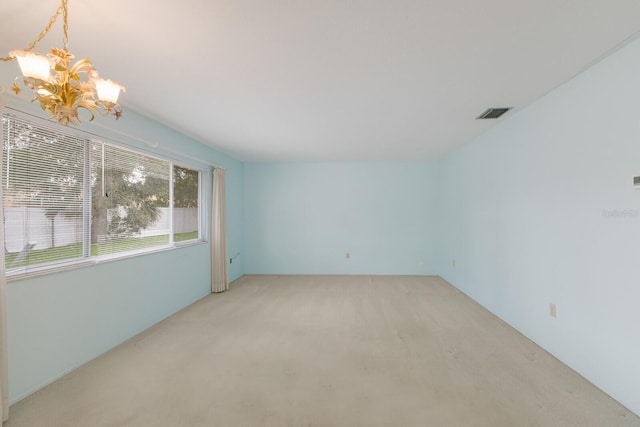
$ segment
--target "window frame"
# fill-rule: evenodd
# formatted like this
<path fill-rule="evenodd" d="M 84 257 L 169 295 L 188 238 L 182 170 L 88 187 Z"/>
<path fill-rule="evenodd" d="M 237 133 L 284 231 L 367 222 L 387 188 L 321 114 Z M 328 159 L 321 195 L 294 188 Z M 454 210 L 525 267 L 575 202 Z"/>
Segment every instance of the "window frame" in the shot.
<path fill-rule="evenodd" d="M 8 281 L 15 281 L 31 277 L 44 275 L 110 262 L 207 243 L 208 232 L 205 208 L 208 204 L 207 193 L 204 188 L 207 170 L 192 163 L 174 158 L 169 155 L 165 155 L 95 133 L 65 126 L 10 108 L 0 108 L 0 119 L 11 117 L 27 122 L 32 125 L 50 129 L 59 129 L 61 133 L 72 135 L 83 141 L 83 165 L 82 186 L 84 193 L 82 219 L 83 234 L 81 241 L 83 248 L 81 256 L 63 261 L 55 261 L 27 266 L 11 268 L 6 268 L 6 276 Z M 90 148 L 92 143 L 103 143 L 107 145 L 168 163 L 169 173 L 169 198 L 168 211 L 170 216 L 168 243 L 149 247 L 98 255 L 91 255 L 91 222 L 92 198 L 90 174 L 92 165 L 91 160 Z M 198 238 L 174 242 L 175 227 L 173 210 L 174 200 L 173 194 L 174 190 L 173 173 L 176 166 L 198 172 L 198 205 L 197 210 Z M 3 145 L 0 149 L 4 149 L 6 133 L 2 131 L 1 140 Z M 4 191 L 1 203 L 0 207 L 4 209 Z M 0 178 L 3 182 L 4 174 Z"/>

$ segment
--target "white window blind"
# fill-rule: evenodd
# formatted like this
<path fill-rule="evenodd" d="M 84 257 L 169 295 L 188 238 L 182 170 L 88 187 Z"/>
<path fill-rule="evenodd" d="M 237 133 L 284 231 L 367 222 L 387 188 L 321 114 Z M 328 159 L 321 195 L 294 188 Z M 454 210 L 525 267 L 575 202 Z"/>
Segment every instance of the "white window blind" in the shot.
<path fill-rule="evenodd" d="M 170 244 L 171 216 L 169 209 L 170 162 L 155 158 L 101 142 L 92 142 L 91 147 L 91 185 L 92 203 L 91 234 L 92 254 L 97 255 L 104 255 Z"/>
<path fill-rule="evenodd" d="M 170 161 L 100 140 L 91 135 L 56 124 L 7 113 L 2 116 L 3 157 L 2 172 L 3 206 L 5 210 L 5 240 L 6 266 L 9 275 L 39 271 L 95 260 L 125 256 L 162 248 L 172 247 L 175 242 L 201 241 L 201 172 L 184 166 L 176 166 Z"/>
<path fill-rule="evenodd" d="M 22 118 L 5 116 L 3 120 L 4 151 L 2 169 L 2 176 L 5 222 L 5 236 L 6 265 L 8 269 L 23 269 L 30 265 L 48 265 L 83 258 L 83 211 L 84 141 L 76 136 L 45 124 L 36 125 Z"/>

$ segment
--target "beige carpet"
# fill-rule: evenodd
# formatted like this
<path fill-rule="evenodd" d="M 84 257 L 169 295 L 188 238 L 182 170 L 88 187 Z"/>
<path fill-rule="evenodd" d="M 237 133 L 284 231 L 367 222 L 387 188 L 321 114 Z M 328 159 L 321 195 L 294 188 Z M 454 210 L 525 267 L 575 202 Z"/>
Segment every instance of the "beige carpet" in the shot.
<path fill-rule="evenodd" d="M 12 407 L 8 427 L 29 426 L 380 426 L 488 427 L 543 426 L 640 426 L 640 419 L 581 377 L 443 281 L 436 277 L 244 276 L 225 294 L 211 295 Z"/>

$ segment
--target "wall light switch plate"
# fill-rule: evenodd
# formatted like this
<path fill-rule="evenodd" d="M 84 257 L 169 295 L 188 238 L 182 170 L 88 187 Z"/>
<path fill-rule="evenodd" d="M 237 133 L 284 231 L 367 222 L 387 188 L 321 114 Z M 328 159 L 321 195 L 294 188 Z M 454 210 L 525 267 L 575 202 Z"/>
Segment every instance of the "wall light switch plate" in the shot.
<path fill-rule="evenodd" d="M 640 190 L 640 176 L 634 176 L 633 179 L 633 188 L 639 190 Z"/>

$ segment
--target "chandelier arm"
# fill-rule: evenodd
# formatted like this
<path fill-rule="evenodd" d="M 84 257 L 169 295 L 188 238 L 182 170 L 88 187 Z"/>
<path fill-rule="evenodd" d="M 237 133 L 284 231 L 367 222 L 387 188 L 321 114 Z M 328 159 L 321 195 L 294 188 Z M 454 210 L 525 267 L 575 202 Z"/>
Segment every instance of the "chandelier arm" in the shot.
<path fill-rule="evenodd" d="M 64 12 L 65 21 L 64 34 L 65 50 L 68 43 L 68 24 L 66 23 L 67 7 L 67 0 L 62 0 L 61 4 L 58 8 L 54 15 L 51 17 L 49 22 L 39 35 L 24 51 L 31 51 L 48 33 L 60 14 Z M 0 57 L 0 61 L 8 62 L 15 59 L 15 57 Z"/>

